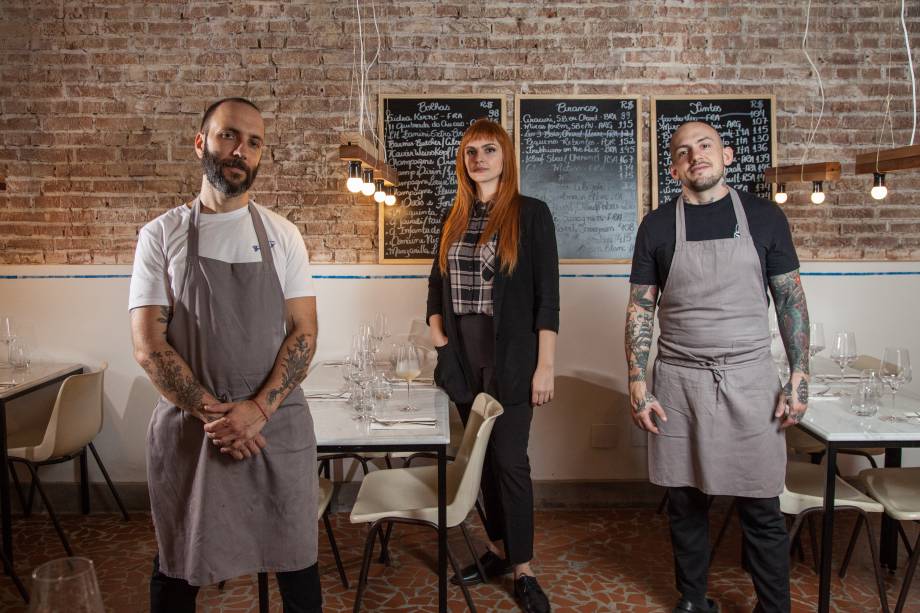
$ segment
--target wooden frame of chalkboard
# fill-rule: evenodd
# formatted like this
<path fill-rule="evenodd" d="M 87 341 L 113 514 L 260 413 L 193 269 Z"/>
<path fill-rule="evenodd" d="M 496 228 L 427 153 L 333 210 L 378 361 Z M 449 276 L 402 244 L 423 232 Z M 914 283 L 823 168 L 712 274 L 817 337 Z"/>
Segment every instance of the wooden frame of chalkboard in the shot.
<path fill-rule="evenodd" d="M 433 185 L 430 192 L 418 186 L 425 174 L 434 175 L 433 164 L 440 170 L 438 177 L 455 177 L 456 148 L 463 132 L 474 118 L 495 116 L 496 104 L 501 125 L 507 129 L 506 116 L 506 95 L 489 93 L 453 94 L 402 94 L 379 94 L 378 133 L 387 152 L 387 160 L 400 175 L 400 185 L 397 195 L 397 204 L 392 207 L 378 204 L 378 262 L 393 264 L 430 264 L 438 246 L 434 244 L 434 252 L 418 258 L 416 253 L 422 248 L 415 244 L 405 248 L 406 257 L 401 257 L 399 245 L 393 245 L 387 230 L 390 215 L 397 214 L 414 215 L 414 226 L 422 226 L 418 233 L 428 237 L 429 248 L 440 232 L 441 214 L 451 206 L 456 187 Z M 388 111 L 394 106 L 404 105 L 414 100 L 426 107 L 417 106 L 416 111 L 427 118 L 432 113 L 441 114 L 448 126 L 432 126 L 438 119 L 425 121 L 426 126 L 419 127 L 414 135 L 407 129 L 408 136 L 428 139 L 424 146 L 431 148 L 425 156 L 409 156 L 413 148 L 408 141 L 400 143 L 407 155 L 401 156 L 389 136 Z M 483 110 L 482 114 L 474 113 L 471 108 L 476 101 L 492 105 L 476 107 Z M 450 113 L 461 113 L 459 118 L 450 117 Z M 423 168 L 422 160 L 429 162 L 428 168 Z M 440 208 L 439 212 L 432 212 L 431 208 Z M 438 136 L 437 128 L 442 128 L 442 133 Z"/>
<path fill-rule="evenodd" d="M 569 264 L 590 263 L 626 263 L 631 260 L 636 232 L 642 211 L 642 106 L 640 96 L 615 95 L 517 94 L 515 98 L 515 145 L 522 193 L 546 201 L 555 219 L 560 262 Z M 535 131 L 543 130 L 550 123 L 549 114 L 558 117 L 571 112 L 574 130 L 567 137 L 562 133 L 537 135 L 537 140 L 554 139 L 563 143 L 541 143 L 530 171 L 529 148 L 522 149 L 522 139 L 529 139 L 532 131 L 522 127 L 522 105 L 528 117 L 539 111 L 543 115 L 534 121 Z M 619 253 L 598 256 L 566 257 L 566 253 L 581 254 L 590 249 L 585 239 L 593 235 L 606 244 L 616 244 L 618 238 L 630 244 Z M 593 189 L 595 197 L 602 191 L 612 194 L 626 192 L 626 202 L 590 201 L 584 215 L 565 216 L 571 210 L 566 204 L 581 204 Z M 540 189 L 541 173 L 543 182 L 551 174 L 555 189 Z M 570 172 L 579 174 L 566 194 L 565 178 Z M 545 102 L 555 106 L 538 108 L 528 111 L 528 105 L 534 102 Z M 583 151 L 563 151 L 579 142 Z M 590 182 L 592 176 L 604 179 L 607 183 Z"/>
<path fill-rule="evenodd" d="M 712 106 L 715 101 L 723 101 L 729 104 L 737 104 L 737 101 L 761 101 L 769 104 L 769 112 L 764 112 L 764 117 L 769 123 L 769 152 L 755 152 L 739 154 L 739 148 L 733 145 L 736 155 L 735 160 L 729 168 L 729 172 L 735 172 L 741 163 L 752 166 L 750 170 L 743 170 L 744 175 L 753 177 L 753 181 L 744 181 L 745 185 L 752 184 L 761 184 L 761 190 L 750 190 L 768 199 L 772 196 L 772 185 L 766 183 L 763 177 L 763 171 L 778 164 L 776 133 L 776 99 L 774 94 L 718 94 L 694 96 L 684 95 L 672 95 L 652 96 L 650 110 L 650 142 L 652 197 L 652 208 L 658 208 L 661 190 L 659 183 L 662 171 L 659 167 L 659 116 L 674 117 L 673 109 L 661 109 L 676 103 L 702 103 L 695 111 L 688 110 L 680 116 L 687 120 L 690 116 L 712 123 L 714 118 L 719 119 L 725 115 L 721 110 L 715 111 Z M 748 116 L 748 125 L 736 126 L 741 130 L 756 130 L 762 126 L 753 126 L 754 117 Z M 669 160 L 669 154 L 666 150 L 669 142 L 663 142 L 660 146 L 666 155 L 661 162 Z M 750 137 L 763 138 L 763 134 L 751 133 Z M 741 160 L 741 156 L 751 156 L 750 161 Z M 727 128 L 723 125 L 719 131 L 724 134 Z M 745 135 L 743 132 L 736 137 L 740 138 Z M 758 147 L 764 143 L 753 143 Z"/>

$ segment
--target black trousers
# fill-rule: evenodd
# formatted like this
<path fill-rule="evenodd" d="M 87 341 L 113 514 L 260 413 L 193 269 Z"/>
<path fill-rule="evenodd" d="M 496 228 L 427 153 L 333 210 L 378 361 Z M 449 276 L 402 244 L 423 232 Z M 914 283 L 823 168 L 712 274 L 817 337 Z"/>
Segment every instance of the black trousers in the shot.
<path fill-rule="evenodd" d="M 791 605 L 789 581 L 789 539 L 784 518 L 780 510 L 778 498 L 755 498 L 735 497 L 743 533 L 743 567 L 751 574 L 761 611 L 765 613 L 789 613 Z M 710 559 L 709 522 L 709 497 L 695 488 L 682 487 L 668 489 L 668 510 L 675 567 L 676 586 L 682 597 L 700 606 L 706 606 L 706 597 Z"/>
<path fill-rule="evenodd" d="M 284 613 L 322 613 L 322 594 L 318 569 L 319 565 L 315 564 L 302 570 L 276 573 L 282 600 Z M 159 571 L 158 555 L 154 557 L 153 572 L 150 584 L 150 613 L 195 613 L 196 608 L 195 600 L 200 587 L 190 585 L 187 581 L 166 576 Z"/>
<path fill-rule="evenodd" d="M 486 519 L 486 531 L 491 541 L 503 541 L 508 559 L 513 565 L 529 562 L 533 557 L 534 521 L 534 508 L 531 469 L 527 452 L 533 408 L 528 403 L 503 405 L 504 413 L 495 420 L 485 458 L 481 483 Z M 459 318 L 460 339 L 465 354 L 474 374 L 474 393 L 485 392 L 497 397 L 494 375 L 494 334 L 492 317 L 483 315 L 466 315 Z M 458 404 L 458 410 L 465 425 L 471 410 L 471 404 Z"/>

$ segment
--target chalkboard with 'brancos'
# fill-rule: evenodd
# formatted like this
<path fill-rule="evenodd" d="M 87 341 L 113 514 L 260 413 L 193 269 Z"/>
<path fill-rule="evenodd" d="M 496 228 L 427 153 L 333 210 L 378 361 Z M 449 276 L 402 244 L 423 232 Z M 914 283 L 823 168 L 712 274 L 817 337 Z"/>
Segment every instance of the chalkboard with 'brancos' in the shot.
<path fill-rule="evenodd" d="M 640 211 L 641 196 L 639 164 L 641 111 L 639 98 L 616 96 L 517 95 L 515 107 L 515 136 L 519 164 L 521 193 L 546 201 L 554 219 L 560 260 L 573 263 L 623 262 L 631 259 Z"/>
<path fill-rule="evenodd" d="M 441 223 L 452 204 L 457 188 L 455 168 L 457 150 L 463 133 L 476 119 L 487 118 L 503 124 L 505 113 L 505 101 L 502 95 L 480 94 L 458 95 L 380 95 L 379 134 L 382 134 L 388 162 L 399 174 L 400 182 L 397 191 L 397 203 L 390 207 L 380 204 L 378 221 L 379 259 L 381 263 L 429 263 L 437 252 Z"/>
<path fill-rule="evenodd" d="M 652 208 L 668 202 L 680 193 L 680 183 L 669 175 L 671 160 L 669 145 L 671 137 L 679 126 L 688 121 L 703 121 L 712 125 L 721 136 L 725 145 L 731 146 L 734 153 L 734 160 L 726 170 L 726 182 L 734 188 L 754 194 L 766 199 L 771 198 L 771 185 L 765 182 L 763 174 L 767 168 L 776 165 L 775 108 L 775 97 L 771 95 L 708 95 L 695 97 L 683 96 L 661 96 L 652 98 L 650 116 L 652 169 Z"/>

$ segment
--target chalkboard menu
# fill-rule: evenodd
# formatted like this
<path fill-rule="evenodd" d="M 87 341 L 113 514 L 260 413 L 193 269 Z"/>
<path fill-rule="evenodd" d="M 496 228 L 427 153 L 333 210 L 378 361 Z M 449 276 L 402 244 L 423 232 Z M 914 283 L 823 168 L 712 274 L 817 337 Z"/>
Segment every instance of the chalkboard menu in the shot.
<path fill-rule="evenodd" d="M 705 121 L 713 126 L 721 135 L 725 144 L 731 146 L 734 152 L 734 162 L 727 168 L 726 181 L 732 187 L 755 194 L 767 199 L 771 198 L 771 185 L 765 182 L 762 172 L 775 164 L 776 150 L 775 127 L 775 96 L 722 95 L 690 97 L 670 96 L 653 97 L 651 103 L 651 153 L 654 172 L 652 204 L 653 208 L 669 201 L 680 193 L 680 184 L 669 175 L 671 161 L 669 143 L 671 136 L 682 123 L 693 120 Z"/>
<path fill-rule="evenodd" d="M 545 201 L 553 214 L 560 260 L 570 262 L 598 262 L 627 261 L 631 258 L 641 205 L 639 160 L 641 111 L 639 97 L 518 95 L 516 99 L 515 135 L 520 173 L 520 189 L 522 193 Z"/>
<path fill-rule="evenodd" d="M 379 205 L 379 262 L 384 263 L 428 263 L 436 254 L 441 222 L 452 203 L 457 187 L 455 172 L 456 154 L 462 134 L 476 119 L 487 118 L 502 123 L 505 115 L 505 101 L 502 95 L 477 94 L 473 95 L 382 95 L 380 99 L 380 132 L 383 136 L 388 162 L 399 174 L 400 182 L 397 192 L 397 204 L 391 207 Z"/>

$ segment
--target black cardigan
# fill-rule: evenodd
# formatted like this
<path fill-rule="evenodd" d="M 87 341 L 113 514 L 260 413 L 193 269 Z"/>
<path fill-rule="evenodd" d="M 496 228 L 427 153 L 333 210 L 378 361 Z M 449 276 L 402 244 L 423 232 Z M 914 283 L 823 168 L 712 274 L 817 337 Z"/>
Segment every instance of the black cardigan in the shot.
<path fill-rule="evenodd" d="M 505 273 L 496 257 L 496 274 L 493 287 L 493 320 L 495 335 L 495 376 L 499 401 L 506 404 L 530 403 L 531 384 L 538 357 L 538 330 L 559 331 L 559 265 L 554 225 L 551 213 L 544 201 L 520 195 L 520 240 L 517 265 L 511 276 Z M 448 344 L 438 351 L 438 381 L 456 403 L 472 401 L 470 392 L 471 370 L 459 345 L 457 318 L 453 312 L 449 277 L 443 279 L 438 264 L 440 251 L 434 260 L 429 278 L 426 320 L 436 313 L 442 315 Z"/>

